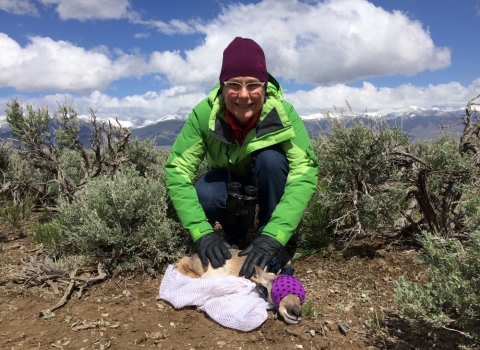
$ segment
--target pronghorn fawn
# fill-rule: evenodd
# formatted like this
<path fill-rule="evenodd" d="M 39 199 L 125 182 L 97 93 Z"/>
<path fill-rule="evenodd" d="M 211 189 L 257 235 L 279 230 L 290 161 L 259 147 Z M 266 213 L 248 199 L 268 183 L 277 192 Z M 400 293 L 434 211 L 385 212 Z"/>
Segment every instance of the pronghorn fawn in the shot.
<path fill-rule="evenodd" d="M 301 305 L 305 297 L 305 292 L 300 282 L 292 276 L 281 275 L 277 275 L 265 271 L 255 266 L 256 274 L 250 279 L 257 284 L 265 287 L 267 291 L 267 301 L 275 305 L 278 312 L 283 318 L 287 324 L 297 324 L 301 319 Z M 203 278 L 213 276 L 222 276 L 233 275 L 237 276 L 247 256 L 239 257 L 238 254 L 240 250 L 234 249 L 230 249 L 232 258 L 227 260 L 223 266 L 215 269 L 209 264 L 208 266 L 203 266 L 197 254 L 190 256 L 185 256 L 175 264 L 174 269 L 183 275 L 195 278 Z"/>

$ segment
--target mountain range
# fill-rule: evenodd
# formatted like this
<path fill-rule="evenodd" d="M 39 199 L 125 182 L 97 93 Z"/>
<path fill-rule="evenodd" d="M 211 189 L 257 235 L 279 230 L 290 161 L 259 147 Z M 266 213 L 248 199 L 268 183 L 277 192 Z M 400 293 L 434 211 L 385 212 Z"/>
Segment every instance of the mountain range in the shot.
<path fill-rule="evenodd" d="M 441 136 L 443 127 L 447 127 L 443 131 L 449 133 L 452 137 L 459 138 L 463 132 L 462 118 L 465 114 L 465 109 L 458 107 L 435 106 L 429 109 L 411 107 L 407 109 L 394 111 L 384 114 L 367 112 L 359 114 L 349 113 L 345 120 L 347 126 L 353 120 L 361 121 L 365 124 L 381 120 L 385 122 L 391 127 L 395 126 L 401 129 L 413 141 L 436 139 Z M 142 140 L 147 138 L 154 139 L 157 146 L 167 147 L 172 145 L 180 132 L 190 111 L 182 110 L 175 114 L 165 116 L 155 121 L 147 120 L 141 117 L 129 118 L 125 120 L 118 120 L 121 124 L 129 129 L 132 133 L 131 139 L 137 139 Z M 309 134 L 313 138 L 317 137 L 321 131 L 329 135 L 331 128 L 331 118 L 343 118 L 330 112 L 330 118 L 325 113 L 302 117 Z M 80 117 L 82 121 L 80 135 L 80 139 L 84 145 L 88 145 L 88 140 L 91 134 L 91 128 L 86 117 Z M 8 138 L 12 136 L 5 117 L 0 118 L 0 138 Z"/>
<path fill-rule="evenodd" d="M 436 106 L 430 109 L 425 109 L 413 107 L 403 110 L 390 112 L 385 115 L 374 113 L 351 114 L 346 119 L 346 125 L 353 119 L 367 124 L 373 121 L 378 121 L 382 120 L 387 123 L 390 127 L 399 127 L 412 141 L 429 140 L 438 139 L 442 133 L 442 126 L 444 127 L 443 132 L 448 132 L 452 137 L 459 138 L 462 134 L 464 126 L 460 123 L 465 112 L 463 108 L 456 108 Z M 164 118 L 163 120 L 133 128 L 129 128 L 132 132 L 132 139 L 136 138 L 141 139 L 149 138 L 156 139 L 156 146 L 171 146 L 184 125 L 187 115 L 171 115 Z M 331 124 L 330 119 L 323 114 L 302 118 L 311 138 L 317 137 L 321 131 L 327 134 L 331 132 Z"/>

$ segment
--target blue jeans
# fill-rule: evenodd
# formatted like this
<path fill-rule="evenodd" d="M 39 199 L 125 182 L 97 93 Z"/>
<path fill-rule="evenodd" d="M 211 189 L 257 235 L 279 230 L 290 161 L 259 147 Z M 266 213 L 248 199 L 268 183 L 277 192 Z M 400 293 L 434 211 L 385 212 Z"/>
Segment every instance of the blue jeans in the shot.
<path fill-rule="evenodd" d="M 287 160 L 285 154 L 279 145 L 276 145 L 257 151 L 257 158 L 255 168 L 255 173 L 258 183 L 258 218 L 259 222 L 258 235 L 263 229 L 270 219 L 272 214 L 284 193 L 289 169 Z M 249 230 L 239 226 L 228 222 L 226 204 L 227 198 L 228 172 L 217 169 L 211 169 L 196 182 L 195 187 L 199 200 L 208 219 L 218 221 L 221 225 L 226 235 L 235 238 L 244 238 Z M 250 185 L 255 185 L 254 178 L 244 179 L 240 178 L 232 173 L 232 181 L 240 182 L 243 186 Z"/>

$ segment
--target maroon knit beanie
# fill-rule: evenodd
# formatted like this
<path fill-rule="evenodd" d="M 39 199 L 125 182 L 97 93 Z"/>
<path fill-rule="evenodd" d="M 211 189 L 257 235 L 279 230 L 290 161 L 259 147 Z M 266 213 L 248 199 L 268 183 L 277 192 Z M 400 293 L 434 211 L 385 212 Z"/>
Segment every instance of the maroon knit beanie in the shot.
<path fill-rule="evenodd" d="M 248 76 L 256 78 L 263 82 L 268 82 L 268 75 L 266 65 L 265 56 L 262 49 L 254 40 L 246 38 L 236 37 L 226 48 L 223 53 L 223 61 L 219 79 L 222 86 L 223 82 L 235 77 L 244 76 Z"/>

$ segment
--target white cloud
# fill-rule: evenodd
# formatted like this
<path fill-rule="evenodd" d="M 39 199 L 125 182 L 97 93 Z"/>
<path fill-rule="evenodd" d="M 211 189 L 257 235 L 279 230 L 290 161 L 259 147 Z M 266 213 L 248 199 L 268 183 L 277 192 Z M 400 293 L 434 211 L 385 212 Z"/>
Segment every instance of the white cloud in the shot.
<path fill-rule="evenodd" d="M 136 33 L 134 34 L 134 38 L 146 38 L 150 37 L 150 33 L 146 33 L 140 32 L 142 33 Z"/>
<path fill-rule="evenodd" d="M 39 15 L 38 11 L 34 4 L 33 4 L 28 0 L 0 0 L 0 10 L 8 12 L 19 15 L 28 15 L 38 17 Z"/>
<path fill-rule="evenodd" d="M 52 5 L 56 6 L 56 10 L 62 20 L 76 19 L 77 20 L 83 21 L 91 19 L 119 19 L 128 17 L 130 12 L 129 9 L 130 7 L 129 0 L 100 0 L 102 1 L 94 0 L 38 0 L 45 5 Z"/>
<path fill-rule="evenodd" d="M 333 107 L 347 109 L 346 100 L 350 104 L 354 112 L 361 113 L 367 111 L 385 115 L 393 110 L 400 110 L 413 106 L 424 108 L 430 108 L 435 105 L 441 105 L 464 108 L 469 100 L 478 95 L 480 88 L 480 76 L 467 87 L 455 82 L 424 87 L 418 87 L 411 85 L 404 85 L 394 88 L 377 87 L 369 83 L 364 83 L 362 87 L 350 87 L 343 84 L 339 84 L 326 87 L 318 87 L 309 91 L 298 91 L 294 93 L 286 94 L 285 99 L 291 103 L 302 117 L 320 115 L 326 110 L 332 110 Z M 108 117 L 125 120 L 129 117 L 142 117 L 149 120 L 157 120 L 169 114 L 173 114 L 180 110 L 189 111 L 198 103 L 206 97 L 205 93 L 188 87 L 180 86 L 157 92 L 150 91 L 140 95 L 126 96 L 122 98 L 114 97 L 98 91 L 94 91 L 87 95 L 54 94 L 36 98 L 19 97 L 24 104 L 29 103 L 41 106 L 47 106 L 52 111 L 56 110 L 58 103 L 72 103 L 79 114 L 87 114 L 90 107 L 96 110 L 99 117 L 104 118 Z M 0 100 L 0 110 L 4 111 L 9 100 L 4 98 Z"/>
<path fill-rule="evenodd" d="M 167 23 L 162 21 L 153 20 L 147 21 L 138 19 L 136 20 L 132 20 L 133 23 L 138 24 L 142 24 L 156 29 L 160 32 L 164 34 L 170 35 L 177 34 L 193 34 L 197 32 L 195 25 L 196 22 L 192 21 L 192 25 L 184 21 L 173 19 Z"/>
<path fill-rule="evenodd" d="M 309 91 L 299 91 L 285 95 L 285 99 L 294 105 L 299 114 L 303 116 L 320 113 L 324 110 L 332 110 L 334 106 L 338 108 L 347 108 L 346 100 L 355 112 L 360 113 L 366 111 L 386 114 L 393 110 L 414 106 L 422 108 L 430 108 L 435 105 L 443 105 L 459 107 L 465 107 L 468 101 L 477 95 L 480 88 L 480 78 L 476 78 L 467 88 L 456 82 L 446 84 L 430 85 L 426 87 L 419 87 L 408 84 L 393 88 L 377 87 L 370 83 L 364 82 L 362 87 L 351 87 L 341 84 L 325 87 L 318 87 Z"/>
<path fill-rule="evenodd" d="M 206 97 L 204 93 L 184 87 L 176 87 L 169 89 L 158 92 L 151 91 L 141 95 L 127 96 L 123 98 L 118 98 L 109 96 L 98 91 L 93 92 L 87 97 L 83 97 L 76 102 L 81 104 L 98 110 L 98 112 L 107 116 L 123 119 L 125 114 L 132 117 L 137 116 L 152 120 L 157 120 L 169 114 L 173 114 L 181 109 L 192 108 L 200 101 Z"/>
<path fill-rule="evenodd" d="M 0 77 L 0 86 L 10 86 L 22 91 L 57 90 L 63 92 L 88 92 L 93 90 L 106 88 L 110 82 L 122 78 L 141 77 L 147 69 L 144 58 L 132 55 L 121 54 L 114 60 L 108 57 L 108 49 L 103 46 L 97 47 L 89 51 L 65 41 L 55 41 L 49 38 L 30 37 L 30 43 L 23 48 L 16 42 L 5 34 L 0 33 Z"/>
<path fill-rule="evenodd" d="M 156 51 L 143 55 L 138 52 L 126 54 L 118 49 L 103 45 L 87 50 L 69 42 L 33 36 L 25 47 L 0 32 L 0 87 L 12 87 L 20 91 L 55 91 L 74 94 L 66 97 L 73 100 L 80 113 L 85 113 L 91 107 L 110 117 L 140 116 L 154 120 L 186 107 L 191 108 L 206 96 L 204 91 L 218 81 L 223 49 L 235 36 L 252 37 L 263 47 L 267 57 L 267 69 L 275 76 L 299 82 L 317 84 L 316 89 L 285 94 L 287 98 L 303 116 L 318 113 L 333 106 L 344 106 L 347 99 L 356 112 L 402 108 L 409 104 L 427 108 L 435 104 L 454 104 L 462 106 L 480 90 L 480 78 L 467 87 L 455 82 L 425 87 L 405 85 L 394 88 L 377 87 L 365 82 L 361 88 L 348 87 L 345 83 L 370 77 L 396 74 L 413 75 L 421 71 L 440 69 L 450 65 L 450 49 L 435 46 L 428 31 L 418 22 L 399 12 L 388 12 L 364 0 L 335 0 L 320 2 L 301 2 L 297 0 L 264 0 L 256 4 L 233 4 L 225 7 L 217 18 L 207 22 L 171 20 L 167 23 L 156 21 L 143 21 L 131 10 L 128 0 L 87 1 L 39 0 L 44 4 L 55 5 L 61 19 L 110 19 L 127 18 L 133 23 L 144 24 L 166 34 L 179 34 L 200 33 L 205 37 L 199 46 L 183 51 Z M 156 92 L 148 92 L 120 98 L 110 96 L 101 91 L 114 81 L 127 78 L 140 78 L 150 74 L 163 83 L 170 84 L 171 88 Z M 64 94 L 52 94 L 30 101 L 56 109 L 56 100 L 64 101 Z M 0 10 L 13 2 L 0 0 Z M 146 33 L 133 34 L 137 38 L 146 37 Z M 27 1 L 14 2 L 26 7 Z M 5 101 L 0 101 L 1 111 L 5 106 Z"/>
<path fill-rule="evenodd" d="M 96 111 L 99 117 L 104 118 L 119 118 L 119 120 L 125 120 L 129 117 L 137 117 L 139 116 L 148 120 L 158 120 L 169 114 L 174 114 L 180 110 L 187 111 L 191 110 L 197 103 L 206 97 L 205 93 L 194 89 L 190 89 L 186 87 L 174 87 L 169 89 L 158 92 L 152 91 L 147 92 L 141 95 L 126 96 L 122 98 L 107 95 L 99 91 L 94 91 L 87 95 L 65 94 L 53 94 L 35 98 L 30 98 L 23 96 L 18 96 L 24 106 L 28 103 L 38 106 L 47 106 L 51 112 L 56 110 L 59 104 L 67 103 L 73 105 L 76 109 L 79 115 L 84 115 L 88 114 L 90 108 Z M 0 117 L 3 115 L 6 108 L 6 104 L 11 99 L 0 98 Z"/>
<path fill-rule="evenodd" d="M 350 82 L 369 77 L 402 74 L 411 76 L 425 70 L 435 70 L 445 68 L 451 64 L 451 49 L 435 46 L 427 29 L 419 22 L 398 11 L 392 13 L 375 6 L 365 0 L 335 0 L 323 2 L 301 2 L 297 0 L 265 0 L 256 4 L 233 4 L 225 7 L 217 18 L 205 23 L 197 21 L 185 22 L 172 20 L 168 23 L 160 22 L 137 22 L 153 27 L 166 34 L 187 34 L 196 31 L 205 36 L 201 45 L 183 52 L 154 52 L 151 56 L 152 70 L 165 75 L 172 85 L 211 84 L 218 80 L 223 50 L 235 36 L 251 37 L 262 46 L 266 54 L 268 70 L 274 75 L 298 82 L 322 85 Z M 244 24 L 248 17 L 248 25 Z"/>
<path fill-rule="evenodd" d="M 66 41 L 55 41 L 49 38 L 35 37 L 29 37 L 30 43 L 23 48 L 14 40 L 5 34 L 0 33 L 0 62 L 0 86 L 9 86 L 21 91 L 35 91 L 50 90 L 64 92 L 74 92 L 85 93 L 95 90 L 105 89 L 111 82 L 124 78 L 138 78 L 150 74 L 159 74 L 164 75 L 172 86 L 182 85 L 199 88 L 209 78 L 209 86 L 215 82 L 214 76 L 218 76 L 218 68 L 204 66 L 197 58 L 204 57 L 208 65 L 209 53 L 203 48 L 198 49 L 194 60 L 184 60 L 179 51 L 154 52 L 147 58 L 138 53 L 126 54 L 119 49 L 110 50 L 104 44 L 87 50 Z"/>
<path fill-rule="evenodd" d="M 412 75 L 427 69 L 434 70 L 444 68 L 450 65 L 450 49 L 435 47 L 428 31 L 417 21 L 412 20 L 401 12 L 388 12 L 364 0 L 337 0 L 305 3 L 297 0 L 265 0 L 257 4 L 234 4 L 226 7 L 218 18 L 202 26 L 196 27 L 206 35 L 204 47 L 211 46 L 220 52 L 233 37 L 240 36 L 254 38 L 263 48 L 267 57 L 267 68 L 272 74 L 303 83 L 311 83 L 324 85 L 354 81 L 368 77 L 399 74 Z M 193 50 L 192 55 L 201 48 Z M 248 17 L 248 25 L 244 24 Z"/>
<path fill-rule="evenodd" d="M 275 76 L 301 83 L 329 85 L 354 81 L 368 77 L 399 74 L 413 75 L 427 69 L 439 69 L 450 65 L 450 49 L 435 46 L 427 30 L 418 22 L 399 12 L 390 13 L 364 0 L 335 0 L 323 2 L 301 2 L 297 0 L 264 0 L 256 4 L 233 4 L 225 7 L 217 18 L 205 23 L 173 20 L 163 26 L 162 32 L 182 33 L 201 32 L 205 38 L 199 46 L 183 51 L 155 51 L 146 56 L 119 54 L 115 60 L 105 53 L 109 49 L 101 45 L 102 51 L 85 49 L 64 41 L 55 41 L 49 38 L 31 37 L 28 45 L 24 48 L 4 34 L 0 36 L 0 47 L 9 49 L 7 54 L 0 57 L 0 86 L 9 86 L 24 91 L 56 90 L 78 92 L 86 92 L 105 88 L 113 81 L 124 78 L 139 77 L 149 74 L 159 74 L 173 86 L 208 87 L 217 81 L 221 65 L 222 53 L 227 44 L 236 36 L 251 37 L 263 47 L 267 57 L 267 69 Z M 46 4 L 54 4 L 62 19 L 119 18 L 131 15 L 128 0 L 108 0 L 104 1 L 88 0 L 39 0 Z M 136 23 L 141 21 L 134 16 L 130 19 Z M 162 27 L 161 22 L 157 22 L 157 26 Z"/>

